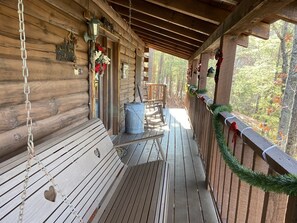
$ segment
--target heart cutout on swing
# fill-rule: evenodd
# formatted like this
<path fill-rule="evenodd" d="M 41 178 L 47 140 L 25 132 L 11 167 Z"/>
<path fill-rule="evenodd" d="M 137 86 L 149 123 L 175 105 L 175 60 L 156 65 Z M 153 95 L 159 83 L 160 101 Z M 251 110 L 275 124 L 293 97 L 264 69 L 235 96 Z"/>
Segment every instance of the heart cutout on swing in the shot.
<path fill-rule="evenodd" d="M 53 186 L 50 186 L 48 191 L 47 189 L 44 193 L 44 197 L 48 200 L 52 202 L 55 202 L 56 196 L 56 192 Z"/>

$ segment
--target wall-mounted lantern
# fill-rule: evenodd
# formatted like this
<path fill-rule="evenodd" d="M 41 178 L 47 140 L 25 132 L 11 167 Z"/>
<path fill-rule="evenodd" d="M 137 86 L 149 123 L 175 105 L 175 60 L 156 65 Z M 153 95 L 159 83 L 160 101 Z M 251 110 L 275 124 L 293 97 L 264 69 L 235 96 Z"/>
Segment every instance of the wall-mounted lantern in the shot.
<path fill-rule="evenodd" d="M 87 21 L 88 25 L 88 27 L 89 35 L 86 31 L 84 34 L 84 38 L 85 42 L 86 42 L 90 41 L 88 40 L 95 41 L 97 37 L 99 34 L 99 26 L 103 25 L 102 24 L 102 23 L 99 19 L 93 18 L 88 22 Z"/>

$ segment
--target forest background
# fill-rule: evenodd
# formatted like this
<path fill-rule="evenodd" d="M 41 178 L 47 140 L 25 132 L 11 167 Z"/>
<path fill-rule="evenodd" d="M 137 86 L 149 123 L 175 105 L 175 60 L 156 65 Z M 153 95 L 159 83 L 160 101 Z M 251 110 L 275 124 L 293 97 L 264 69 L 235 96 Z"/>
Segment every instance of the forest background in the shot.
<path fill-rule="evenodd" d="M 231 98 L 230 103 L 236 116 L 252 127 L 256 131 L 265 137 L 277 144 L 282 149 L 292 156 L 297 157 L 297 96 L 296 92 L 297 80 L 297 26 L 283 21 L 279 21 L 271 25 L 270 36 L 269 40 L 264 40 L 254 37 L 250 37 L 248 48 L 237 46 L 236 58 L 235 62 Z M 185 107 L 184 100 L 186 94 L 187 72 L 189 73 L 188 65 L 188 61 L 150 49 L 149 77 L 149 81 L 153 83 L 162 83 L 167 84 L 168 94 L 168 107 L 181 108 Z M 213 98 L 215 84 L 213 78 L 207 78 L 207 94 Z M 215 68 L 216 61 L 214 58 L 209 61 L 209 67 Z"/>

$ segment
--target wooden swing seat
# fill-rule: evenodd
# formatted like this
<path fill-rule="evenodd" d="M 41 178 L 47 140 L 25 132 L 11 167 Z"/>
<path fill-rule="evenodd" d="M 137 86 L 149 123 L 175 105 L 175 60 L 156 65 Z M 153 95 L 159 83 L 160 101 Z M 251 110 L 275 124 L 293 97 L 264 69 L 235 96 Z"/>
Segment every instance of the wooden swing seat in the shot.
<path fill-rule="evenodd" d="M 104 126 L 100 119 L 93 119 L 80 126 L 73 129 L 60 136 L 46 142 L 36 147 L 36 153 L 39 159 L 53 177 L 55 182 L 67 198 L 65 203 L 60 193 L 56 193 L 55 201 L 46 200 L 45 194 L 51 192 L 49 189 L 52 184 L 48 180 L 38 166 L 37 162 L 32 162 L 32 167 L 29 173 L 27 196 L 24 207 L 23 222 L 78 222 L 78 218 L 72 213 L 67 201 L 71 203 L 84 222 L 167 222 L 167 217 L 169 184 L 168 173 L 168 165 L 164 160 L 160 160 L 135 166 L 128 166 L 122 163 Z M 21 194 L 23 190 L 23 184 L 26 172 L 27 155 L 25 153 L 14 157 L 0 164 L 1 177 L 0 182 L 1 187 L 0 212 L 0 222 L 18 222 L 19 206 L 21 202 Z"/>

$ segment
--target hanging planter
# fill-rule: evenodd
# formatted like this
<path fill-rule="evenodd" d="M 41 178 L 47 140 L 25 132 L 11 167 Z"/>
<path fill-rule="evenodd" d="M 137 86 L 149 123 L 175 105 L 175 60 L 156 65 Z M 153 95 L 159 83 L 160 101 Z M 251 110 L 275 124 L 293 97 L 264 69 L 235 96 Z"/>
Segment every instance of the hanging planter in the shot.
<path fill-rule="evenodd" d="M 211 67 L 208 69 L 207 76 L 208 77 L 214 77 L 215 73 L 215 71 L 213 67 Z"/>

